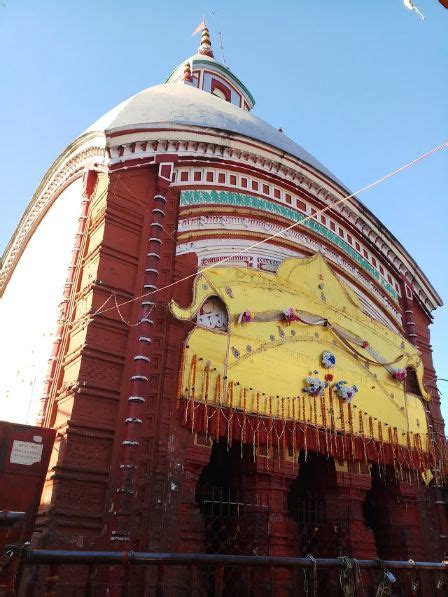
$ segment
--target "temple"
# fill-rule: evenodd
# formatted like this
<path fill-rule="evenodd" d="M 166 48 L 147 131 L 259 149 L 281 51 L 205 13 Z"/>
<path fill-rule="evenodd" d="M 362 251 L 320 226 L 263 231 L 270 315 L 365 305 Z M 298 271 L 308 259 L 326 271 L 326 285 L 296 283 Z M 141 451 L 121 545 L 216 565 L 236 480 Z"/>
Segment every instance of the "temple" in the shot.
<path fill-rule="evenodd" d="M 442 487 L 446 474 L 446 446 L 429 333 L 433 310 L 442 304 L 439 296 L 408 251 L 358 199 L 342 200 L 351 192 L 313 156 L 283 133 L 252 114 L 255 99 L 238 77 L 214 58 L 208 30 L 204 26 L 199 51 L 176 67 L 165 83 L 150 87 L 118 105 L 81 134 L 53 163 L 35 193 L 5 251 L 1 268 L 3 366 L 0 418 L 52 428 L 56 436 L 32 543 L 43 548 L 296 556 L 439 560 L 448 550 L 447 516 Z"/>

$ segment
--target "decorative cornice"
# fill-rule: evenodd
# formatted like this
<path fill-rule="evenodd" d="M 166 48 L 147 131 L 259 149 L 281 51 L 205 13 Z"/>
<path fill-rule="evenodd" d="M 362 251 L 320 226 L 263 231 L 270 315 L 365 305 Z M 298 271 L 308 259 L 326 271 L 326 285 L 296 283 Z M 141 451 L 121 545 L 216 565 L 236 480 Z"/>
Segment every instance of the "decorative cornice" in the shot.
<path fill-rule="evenodd" d="M 207 248 L 207 255 L 211 257 L 229 249 L 224 247 L 219 239 L 229 238 L 228 247 L 244 246 L 246 241 L 241 240 L 242 235 L 246 239 L 253 238 L 252 243 L 264 238 L 269 234 L 276 233 L 282 228 L 272 223 L 267 224 L 254 219 L 249 219 L 236 216 L 199 216 L 181 220 L 178 232 L 178 253 L 194 251 L 200 253 L 201 243 L 211 241 L 214 250 Z M 318 239 L 293 230 L 277 238 L 277 244 L 273 241 L 266 243 L 265 247 L 271 249 L 279 244 L 288 246 L 296 252 L 291 255 L 296 254 L 297 249 L 304 248 L 309 255 L 319 252 L 333 262 L 359 285 L 365 289 L 368 296 L 378 304 L 395 329 L 402 329 L 401 314 L 397 306 L 393 304 L 370 278 L 363 274 L 355 265 L 351 263 L 335 250 L 331 249 Z M 238 231 L 232 228 L 236 226 L 240 226 L 242 221 L 248 223 L 245 231 L 246 226 Z M 199 231 L 195 223 L 199 219 L 203 220 Z M 213 230 L 210 226 L 221 226 Z M 260 247 L 255 251 L 260 253 Z M 250 252 L 245 256 L 251 256 Z"/>
<path fill-rule="evenodd" d="M 348 195 L 349 191 L 338 183 L 304 162 L 260 141 L 203 127 L 175 125 L 171 128 L 150 129 L 143 127 L 111 131 L 108 136 L 108 150 L 111 168 L 125 167 L 126 162 L 137 163 L 142 160 L 154 159 L 156 154 L 173 153 L 178 155 L 180 160 L 189 158 L 213 161 L 225 161 L 239 167 L 249 167 L 278 178 L 278 179 L 312 195 L 326 206 L 331 205 L 334 212 L 354 227 L 373 248 L 389 262 L 398 276 L 406 278 L 412 286 L 414 294 L 429 314 L 434 309 L 443 304 L 440 297 L 415 261 L 397 239 L 387 230 L 376 216 L 355 197 L 350 199 L 350 204 L 337 202 Z"/>
<path fill-rule="evenodd" d="M 315 233 L 319 236 L 324 237 L 332 243 L 336 245 L 382 286 L 395 302 L 397 299 L 397 293 L 392 287 L 373 267 L 370 263 L 335 233 L 313 219 L 307 219 L 295 209 L 271 201 L 246 194 L 223 191 L 190 190 L 188 191 L 181 191 L 180 206 L 208 205 L 229 205 L 243 208 L 247 208 L 280 216 L 288 220 L 301 224 Z"/>
<path fill-rule="evenodd" d="M 62 152 L 54 162 L 45 175 L 27 207 L 17 227 L 2 256 L 0 272 L 0 296 L 1 296 L 19 258 L 26 246 L 32 234 L 43 217 L 58 196 L 70 182 L 81 176 L 85 168 L 94 165 L 104 164 L 105 152 L 105 136 L 98 133 L 86 133 L 77 139 Z"/>
<path fill-rule="evenodd" d="M 90 160 L 96 159 L 113 170 L 129 169 L 155 160 L 157 156 L 165 154 L 177 154 L 180 164 L 183 159 L 205 160 L 211 163 L 230 164 L 237 168 L 249 168 L 295 188 L 297 192 L 310 194 L 323 205 L 332 207 L 332 211 L 355 229 L 371 247 L 388 262 L 398 276 L 408 280 L 415 296 L 428 313 L 442 304 L 442 300 L 415 261 L 401 244 L 363 204 L 355 198 L 350 199 L 350 203 L 336 203 L 350 193 L 341 184 L 304 162 L 260 141 L 242 136 L 204 127 L 184 126 L 176 124 L 169 128 L 158 128 L 141 125 L 137 128 L 115 129 L 107 133 L 107 140 L 104 132 L 85 133 L 69 146 L 53 164 L 38 188 L 3 255 L 0 279 L 0 293 L 29 237 L 56 194 L 81 167 Z M 107 157 L 103 154 L 106 145 Z"/>

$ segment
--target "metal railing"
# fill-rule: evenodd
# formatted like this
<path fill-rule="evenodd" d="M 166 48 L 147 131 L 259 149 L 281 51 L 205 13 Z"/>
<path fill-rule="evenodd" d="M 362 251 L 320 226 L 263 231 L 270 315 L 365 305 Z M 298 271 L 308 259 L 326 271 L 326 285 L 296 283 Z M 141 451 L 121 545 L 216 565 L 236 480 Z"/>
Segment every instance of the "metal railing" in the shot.
<path fill-rule="evenodd" d="M 23 522 L 25 518 L 26 513 L 19 511 L 6 511 L 0 510 L 0 526 L 11 526 L 19 522 Z"/>
<path fill-rule="evenodd" d="M 217 597 L 232 596 L 273 596 L 278 594 L 315 596 L 320 594 L 337 595 L 347 587 L 351 589 L 350 595 L 420 595 L 424 597 L 448 594 L 448 562 L 433 562 L 358 560 L 346 557 L 334 558 L 303 558 L 190 553 L 170 553 L 47 550 L 32 549 L 26 546 L 8 546 L 17 559 L 14 588 L 7 595 L 33 596 L 82 595 L 89 597 L 111 594 L 120 594 L 124 597 L 149 595 L 158 597 L 188 595 L 199 597 L 211 595 Z"/>

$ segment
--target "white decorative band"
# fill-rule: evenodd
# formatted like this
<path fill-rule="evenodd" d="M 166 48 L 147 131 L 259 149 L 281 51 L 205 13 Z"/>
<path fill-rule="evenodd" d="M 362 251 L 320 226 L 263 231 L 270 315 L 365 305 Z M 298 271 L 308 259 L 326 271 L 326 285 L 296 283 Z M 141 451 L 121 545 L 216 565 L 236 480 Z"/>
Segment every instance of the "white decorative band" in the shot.
<path fill-rule="evenodd" d="M 158 214 L 162 216 L 163 218 L 164 216 L 164 211 L 158 208 L 154 208 L 152 211 L 152 214 Z"/>
<path fill-rule="evenodd" d="M 149 381 L 148 377 L 141 375 L 135 375 L 131 377 L 131 381 L 138 381 L 147 382 Z M 138 339 L 141 340 L 141 338 Z"/>
<path fill-rule="evenodd" d="M 160 255 L 156 253 L 152 252 L 148 252 L 150 253 L 147 253 L 147 257 L 154 257 L 159 260 L 160 260 Z"/>
<path fill-rule="evenodd" d="M 135 417 L 128 417 L 125 419 L 125 423 L 141 424 L 143 423 L 142 419 Z"/>
<path fill-rule="evenodd" d="M 122 441 L 122 443 L 123 446 L 137 447 L 141 444 L 138 441 L 134 440 L 126 440 Z"/>
<path fill-rule="evenodd" d="M 128 399 L 129 402 L 132 402 L 145 403 L 145 398 L 141 396 L 130 396 Z"/>
<path fill-rule="evenodd" d="M 150 342 L 152 341 L 150 337 L 139 336 L 139 341 L 148 343 L 152 343 Z"/>
<path fill-rule="evenodd" d="M 156 237 L 150 237 L 148 242 L 156 242 L 160 244 L 162 244 L 162 240 Z"/>

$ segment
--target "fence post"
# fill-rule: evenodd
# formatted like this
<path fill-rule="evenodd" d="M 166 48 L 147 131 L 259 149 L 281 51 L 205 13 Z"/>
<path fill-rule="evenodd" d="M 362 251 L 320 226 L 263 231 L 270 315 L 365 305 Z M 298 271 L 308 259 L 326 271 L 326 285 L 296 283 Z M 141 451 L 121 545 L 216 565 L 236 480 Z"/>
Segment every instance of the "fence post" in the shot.
<path fill-rule="evenodd" d="M 214 597 L 222 597 L 223 592 L 224 578 L 224 566 L 225 565 L 221 564 L 216 566 L 215 571 L 215 580 Z"/>

